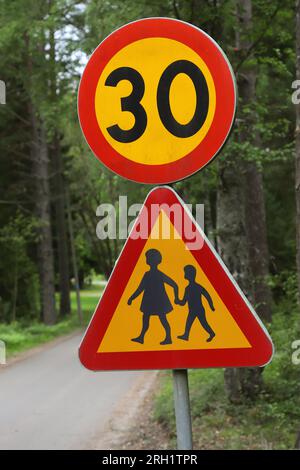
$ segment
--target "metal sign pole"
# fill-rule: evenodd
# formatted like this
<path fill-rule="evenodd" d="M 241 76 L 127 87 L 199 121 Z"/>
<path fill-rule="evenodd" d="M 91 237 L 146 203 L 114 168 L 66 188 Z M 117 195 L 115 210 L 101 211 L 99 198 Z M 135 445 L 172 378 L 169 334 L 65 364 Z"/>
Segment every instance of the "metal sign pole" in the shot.
<path fill-rule="evenodd" d="M 192 450 L 193 446 L 192 441 L 192 428 L 191 421 L 190 402 L 189 398 L 188 375 L 188 371 L 185 369 L 174 369 L 173 372 L 174 400 L 176 420 L 177 438 L 177 450 Z"/>

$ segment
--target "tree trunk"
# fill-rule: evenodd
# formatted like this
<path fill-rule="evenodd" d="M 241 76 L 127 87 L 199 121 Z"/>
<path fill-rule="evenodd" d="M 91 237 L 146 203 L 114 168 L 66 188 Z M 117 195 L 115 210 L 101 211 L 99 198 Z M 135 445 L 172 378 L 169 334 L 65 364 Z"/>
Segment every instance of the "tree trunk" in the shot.
<path fill-rule="evenodd" d="M 61 150 L 60 136 L 58 131 L 55 128 L 53 136 L 52 154 L 51 152 L 54 169 L 55 206 L 56 220 L 57 247 L 60 301 L 59 312 L 62 317 L 71 313 L 70 292 L 70 280 L 69 263 L 68 240 L 68 236 L 66 214 L 66 201 L 64 189 L 63 172 L 63 162 Z M 52 105 L 56 113 L 59 113 L 57 92 L 58 84 L 57 76 L 56 53 L 55 30 L 53 23 L 49 29 L 49 43 L 50 47 L 49 52 L 50 61 L 49 76 L 49 83 Z M 53 0 L 48 0 L 48 8 L 50 12 L 53 5 Z"/>
<path fill-rule="evenodd" d="M 242 166 L 238 156 L 231 155 L 230 159 L 221 162 L 219 166 L 219 181 L 217 197 L 217 240 L 219 251 L 221 257 L 243 291 L 247 293 L 248 297 L 252 297 L 249 287 L 251 284 L 251 274 L 247 241 L 245 214 L 244 188 L 241 182 Z"/>
<path fill-rule="evenodd" d="M 246 166 L 245 176 L 246 180 L 245 185 L 246 199 L 245 197 L 246 207 L 246 224 L 250 264 L 253 277 L 253 297 L 255 308 L 261 318 L 268 322 L 271 322 L 272 314 L 271 310 L 272 300 L 271 288 L 268 286 L 269 266 L 269 254 L 267 240 L 265 207 L 263 185 L 262 175 L 255 163 L 249 162 Z"/>
<path fill-rule="evenodd" d="M 221 255 L 239 284 L 250 300 L 254 304 L 259 315 L 267 321 L 271 321 L 271 292 L 267 282 L 267 277 L 269 273 L 269 260 L 262 175 L 259 171 L 255 162 L 245 162 L 242 155 L 233 155 L 230 162 L 220 164 L 220 182 L 218 194 L 218 244 Z M 244 143 L 249 142 L 258 148 L 260 141 L 259 135 L 253 130 L 257 115 L 250 107 L 255 103 L 256 69 L 252 62 L 239 70 L 237 78 L 238 82 L 239 95 L 241 102 L 241 125 L 238 131 L 238 143 Z M 229 398 L 233 401 L 240 399 L 239 393 L 252 398 L 256 396 L 262 385 L 262 368 L 249 368 L 225 373 L 225 386 L 229 393 Z M 237 50 L 243 60 L 249 52 L 252 26 L 252 0 L 237 0 Z M 243 114 L 244 105 L 247 112 Z"/>
<path fill-rule="evenodd" d="M 38 231 L 37 250 L 40 286 L 41 306 L 41 315 L 45 324 L 50 325 L 56 322 L 55 294 L 53 249 L 51 225 L 50 202 L 49 167 L 48 148 L 44 124 L 41 117 L 37 111 L 34 99 L 36 89 L 34 81 L 32 54 L 30 48 L 30 40 L 28 32 L 24 32 L 24 39 L 27 49 L 28 92 L 30 98 L 28 104 L 28 111 L 30 117 L 32 132 L 31 157 L 35 188 L 35 213 L 39 224 Z"/>
<path fill-rule="evenodd" d="M 217 197 L 217 242 L 219 253 L 228 268 L 241 288 L 247 295 L 250 301 L 253 298 L 249 289 L 251 285 L 251 274 L 247 241 L 245 214 L 245 206 L 243 184 L 241 184 L 241 179 L 242 171 L 238 156 L 231 155 L 231 158 L 220 162 L 219 169 L 219 181 Z M 226 369 L 224 375 L 225 387 L 229 400 L 233 402 L 237 402 L 241 400 L 242 387 L 240 377 L 240 369 Z"/>
<path fill-rule="evenodd" d="M 45 324 L 50 325 L 56 323 L 54 276 L 53 251 L 51 226 L 50 205 L 50 192 L 48 168 L 49 167 L 48 150 L 44 128 L 42 122 L 38 123 L 38 119 L 33 108 L 32 115 L 32 121 L 35 138 L 33 144 L 34 172 L 36 187 L 36 213 L 39 223 L 38 252 L 39 272 L 41 291 L 41 297 L 42 317 Z"/>
<path fill-rule="evenodd" d="M 295 448 L 296 450 L 300 450 L 300 430 L 299 430 L 296 440 L 295 444 Z"/>
<path fill-rule="evenodd" d="M 270 288 L 268 285 L 267 280 L 269 273 L 269 257 L 267 237 L 265 206 L 262 173 L 258 169 L 256 162 L 246 162 L 244 172 L 245 188 L 246 229 L 248 244 L 250 265 L 253 278 L 253 301 L 258 314 L 266 321 L 271 321 L 271 309 L 272 297 Z M 246 56 L 251 46 L 250 40 L 252 27 L 252 0 L 239 0 L 238 5 L 238 16 L 242 33 L 237 35 L 237 47 L 242 57 Z M 252 57 L 252 64 L 240 69 L 237 76 L 238 82 L 239 96 L 243 106 L 254 106 L 256 98 L 256 88 L 257 72 L 255 64 Z M 260 137 L 258 133 L 255 129 L 255 124 L 257 117 L 255 110 L 253 109 L 243 116 L 242 128 L 239 137 L 240 142 L 249 142 L 256 147 L 260 147 Z"/>
<path fill-rule="evenodd" d="M 14 284 L 12 300 L 13 300 L 12 305 L 12 310 L 11 321 L 12 323 L 16 321 L 16 311 L 17 307 L 18 291 L 18 283 L 19 277 L 18 273 L 19 269 L 18 262 L 18 249 L 16 249 L 15 269 L 14 272 Z"/>
<path fill-rule="evenodd" d="M 298 286 L 299 299 L 300 297 L 300 104 L 295 104 L 296 112 L 296 117 L 295 140 L 295 182 L 296 204 L 296 240 L 297 252 L 296 256 L 297 262 Z M 296 0 L 296 76 L 297 80 L 300 80 L 300 0 Z"/>
<path fill-rule="evenodd" d="M 298 296 L 300 300 L 300 104 L 296 104 L 296 116 L 295 139 L 295 184 L 296 206 L 296 258 L 298 281 Z M 300 80 L 300 0 L 296 0 L 296 69 L 296 76 L 297 80 Z M 300 428 L 298 434 L 296 441 L 295 446 L 296 449 L 300 449 Z"/>
<path fill-rule="evenodd" d="M 264 196 L 262 175 L 255 162 L 246 162 L 244 170 L 245 205 L 245 216 L 247 243 L 252 284 L 250 288 L 252 292 L 252 300 L 259 315 L 266 321 L 271 321 L 271 290 L 267 283 L 267 279 L 269 272 L 269 261 Z M 250 42 L 252 27 L 252 0 L 238 0 L 238 15 L 240 26 L 239 31 L 243 32 L 237 36 L 237 46 L 242 58 L 246 57 L 251 46 Z M 237 77 L 240 97 L 243 107 L 250 107 L 255 105 L 257 72 L 255 63 L 252 57 L 251 66 L 248 62 L 245 68 L 241 67 Z M 247 396 L 254 397 L 258 393 L 262 385 L 262 368 L 252 368 L 240 372 L 241 389 Z M 243 118 L 242 128 L 239 137 L 240 142 L 249 142 L 257 148 L 260 144 L 260 137 L 254 126 L 258 115 L 253 108 L 250 113 L 248 109 Z"/>
<path fill-rule="evenodd" d="M 73 224 L 71 207 L 69 194 L 68 187 L 66 190 L 66 198 L 68 218 L 68 222 L 70 238 L 71 256 L 72 258 L 73 272 L 75 283 L 75 287 L 77 307 L 77 312 L 80 326 L 83 322 L 83 320 L 80 293 L 80 285 L 79 280 L 77 260 L 76 253 L 74 237 Z"/>
<path fill-rule="evenodd" d="M 58 262 L 59 280 L 60 302 L 59 313 L 63 316 L 70 314 L 71 310 L 70 295 L 70 280 L 69 263 L 68 240 L 66 216 L 65 208 L 66 210 L 63 174 L 63 164 L 60 145 L 59 136 L 55 134 L 53 149 L 53 161 L 55 169 L 54 183 L 55 191 L 56 226 L 57 232 L 57 242 Z"/>

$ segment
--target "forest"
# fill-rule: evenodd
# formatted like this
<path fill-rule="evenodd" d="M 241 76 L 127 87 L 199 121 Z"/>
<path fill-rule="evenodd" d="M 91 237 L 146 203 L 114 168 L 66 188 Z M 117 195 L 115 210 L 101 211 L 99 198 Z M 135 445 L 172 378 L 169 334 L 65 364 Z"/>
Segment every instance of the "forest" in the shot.
<path fill-rule="evenodd" d="M 192 403 L 195 409 L 195 422 L 201 416 L 197 443 L 205 448 L 213 446 L 214 436 L 201 440 L 204 425 L 217 428 L 226 420 L 224 446 L 230 448 L 300 448 L 300 366 L 292 363 L 293 342 L 300 339 L 299 295 L 300 291 L 300 101 L 296 98 L 300 84 L 300 0 L 37 0 L 0 0 L 0 80 L 5 83 L 6 101 L 0 104 L 0 336 L 12 351 L 22 349 L 22 341 L 30 345 L 35 332 L 46 340 L 48 332 L 63 333 L 91 319 L 93 306 L 84 302 L 84 292 L 94 278 L 108 279 L 125 240 L 99 240 L 95 234 L 99 218 L 95 210 L 102 203 L 118 204 L 120 194 L 128 196 L 128 204 L 142 203 L 151 187 L 122 179 L 102 166 L 89 149 L 81 132 L 77 114 L 77 93 L 81 75 L 91 53 L 108 34 L 126 23 L 145 17 L 171 17 L 193 24 L 208 33 L 224 50 L 233 68 L 238 88 L 238 107 L 234 128 L 223 150 L 213 162 L 195 175 L 172 185 L 186 202 L 205 204 L 205 232 L 272 335 L 276 352 L 273 363 L 264 369 L 254 368 L 193 372 L 191 379 Z M 169 378 L 163 375 L 160 394 L 156 398 L 154 417 L 173 439 L 174 417 L 165 397 L 171 393 Z M 213 396 L 216 403 L 220 396 L 219 408 L 205 400 L 205 394 Z"/>

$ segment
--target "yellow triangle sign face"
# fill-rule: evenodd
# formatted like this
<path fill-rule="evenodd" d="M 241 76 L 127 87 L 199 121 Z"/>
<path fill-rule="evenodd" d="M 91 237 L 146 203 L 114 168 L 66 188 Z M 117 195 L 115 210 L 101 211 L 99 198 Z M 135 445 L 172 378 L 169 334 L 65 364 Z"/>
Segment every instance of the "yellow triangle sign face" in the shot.
<path fill-rule="evenodd" d="M 168 345 L 160 345 L 166 335 L 158 315 L 151 315 L 149 329 L 145 335 L 144 345 L 130 340 L 137 337 L 141 330 L 143 313 L 140 311 L 140 307 L 142 294 L 129 306 L 127 302 L 130 296 L 136 289 L 149 267 L 146 262 L 146 252 L 151 249 L 159 250 L 163 257 L 158 269 L 170 277 L 178 284 L 180 297 L 182 298 L 188 281 L 184 277 L 184 265 L 196 265 L 195 260 L 166 214 L 162 211 L 157 219 L 150 235 L 139 257 L 131 277 L 122 295 L 114 315 L 102 340 L 99 345 L 98 352 L 158 351 L 175 350 L 235 348 L 247 348 L 252 347 L 246 338 L 199 265 L 197 266 L 196 282 L 202 285 L 209 292 L 216 310 L 212 312 L 206 299 L 203 301 L 207 321 L 217 336 L 209 343 L 205 341 L 209 336 L 197 318 L 193 323 L 188 341 L 177 338 L 184 333 L 188 312 L 188 306 L 174 305 L 173 310 L 166 315 L 171 328 L 171 335 L 172 343 Z M 154 239 L 153 235 L 158 233 L 159 227 L 169 226 L 170 239 Z M 167 286 L 166 291 L 171 303 L 174 296 L 172 287 Z"/>
<path fill-rule="evenodd" d="M 272 358 L 273 348 L 271 339 L 242 292 L 215 251 L 182 202 L 173 190 L 164 187 L 152 190 L 147 197 L 141 212 L 118 260 L 82 342 L 79 353 L 81 361 L 86 367 L 95 370 L 212 367 L 232 367 L 264 365 Z M 199 237 L 197 247 L 190 245 L 191 234 L 184 231 L 187 226 Z M 174 208 L 176 203 L 182 217 L 180 222 L 169 209 Z M 146 237 L 139 237 L 139 227 L 147 222 Z M 159 209 L 154 218 L 151 209 L 158 204 Z"/>

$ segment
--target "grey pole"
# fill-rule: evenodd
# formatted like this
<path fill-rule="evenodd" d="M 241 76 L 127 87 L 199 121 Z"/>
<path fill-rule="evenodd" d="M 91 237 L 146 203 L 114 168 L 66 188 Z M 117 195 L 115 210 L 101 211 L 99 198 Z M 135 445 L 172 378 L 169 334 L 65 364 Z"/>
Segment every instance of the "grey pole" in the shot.
<path fill-rule="evenodd" d="M 188 371 L 185 369 L 177 369 L 173 371 L 174 399 L 176 421 L 177 437 L 177 450 L 192 450 L 193 446 L 192 441 L 192 428 L 191 421 L 190 402 L 189 398 L 188 375 Z"/>

